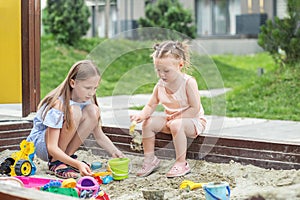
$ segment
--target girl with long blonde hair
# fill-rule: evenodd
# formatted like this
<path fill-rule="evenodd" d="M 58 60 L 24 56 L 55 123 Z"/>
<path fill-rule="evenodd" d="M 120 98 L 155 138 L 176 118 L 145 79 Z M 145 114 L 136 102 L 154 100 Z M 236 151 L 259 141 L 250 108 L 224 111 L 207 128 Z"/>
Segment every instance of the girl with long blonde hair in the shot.
<path fill-rule="evenodd" d="M 77 160 L 75 153 L 91 132 L 99 145 L 114 157 L 124 157 L 123 153 L 119 150 L 103 132 L 101 126 L 101 122 L 100 109 L 97 102 L 96 91 L 100 83 L 101 76 L 98 68 L 91 60 L 82 60 L 73 65 L 64 81 L 41 100 L 35 117 L 33 121 L 33 127 L 29 136 L 27 137 L 27 141 L 33 141 L 36 149 L 36 155 L 44 161 L 48 161 L 49 173 L 53 174 L 60 178 L 78 178 L 78 172 L 82 175 L 92 175 L 91 169 L 87 163 Z"/>

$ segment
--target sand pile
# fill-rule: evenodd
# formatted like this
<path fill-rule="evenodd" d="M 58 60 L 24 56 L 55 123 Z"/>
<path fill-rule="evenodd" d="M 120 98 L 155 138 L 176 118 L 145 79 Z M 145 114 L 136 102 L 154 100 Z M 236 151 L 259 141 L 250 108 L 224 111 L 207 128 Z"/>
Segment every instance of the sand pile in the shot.
<path fill-rule="evenodd" d="M 193 172 L 184 177 L 172 178 L 165 178 L 165 174 L 172 166 L 175 160 L 162 160 L 160 167 L 156 172 L 145 178 L 136 177 L 135 173 L 142 165 L 143 157 L 128 155 L 131 161 L 129 178 L 119 181 L 114 181 L 105 185 L 101 185 L 102 189 L 108 194 L 112 200 L 128 200 L 143 199 L 143 195 L 141 189 L 145 188 L 156 187 L 165 189 L 165 199 L 205 199 L 204 192 L 202 188 L 189 191 L 179 189 L 180 183 L 185 179 L 200 183 L 225 181 L 229 183 L 231 191 L 231 199 L 250 199 L 255 196 L 260 196 L 266 199 L 300 199 L 300 170 L 281 170 L 265 169 L 249 165 L 242 165 L 232 161 L 229 163 L 219 164 L 196 160 L 188 160 Z M 97 161 L 103 162 L 103 168 L 99 170 L 105 170 L 105 163 L 111 158 L 107 157 L 93 155 L 90 151 L 77 151 L 78 159 L 91 163 Z M 37 167 L 36 176 L 51 177 L 46 174 L 47 163 L 37 158 L 34 161 Z M 1 162 L 7 157 L 11 155 L 12 151 L 7 150 L 0 152 Z"/>

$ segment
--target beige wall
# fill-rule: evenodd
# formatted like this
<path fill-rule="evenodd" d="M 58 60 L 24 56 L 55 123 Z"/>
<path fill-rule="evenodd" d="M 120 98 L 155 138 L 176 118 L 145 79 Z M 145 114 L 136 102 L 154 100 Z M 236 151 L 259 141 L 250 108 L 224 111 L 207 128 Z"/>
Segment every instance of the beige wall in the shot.
<path fill-rule="evenodd" d="M 195 7 L 195 1 L 193 0 L 179 0 L 179 1 L 184 7 L 193 11 Z"/>
<path fill-rule="evenodd" d="M 273 10 L 274 4 L 273 6 L 273 1 L 269 0 L 241 0 L 241 14 L 249 14 L 253 13 L 254 14 L 263 13 L 267 13 L 268 17 L 268 19 L 272 19 L 274 14 Z"/>
<path fill-rule="evenodd" d="M 145 4 L 144 0 L 119 0 L 117 1 L 118 9 L 118 15 L 119 20 L 132 20 L 130 19 L 136 20 L 140 18 L 145 16 Z"/>
<path fill-rule="evenodd" d="M 195 19 L 195 9 L 196 5 L 195 4 L 195 0 L 179 0 L 180 3 L 186 8 L 192 11 L 193 18 Z"/>

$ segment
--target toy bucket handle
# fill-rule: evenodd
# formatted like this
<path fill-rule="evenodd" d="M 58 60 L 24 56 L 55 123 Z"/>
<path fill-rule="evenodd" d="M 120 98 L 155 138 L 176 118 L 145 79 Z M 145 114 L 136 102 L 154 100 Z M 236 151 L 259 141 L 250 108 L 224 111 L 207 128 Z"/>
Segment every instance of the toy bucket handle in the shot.
<path fill-rule="evenodd" d="M 207 187 L 204 187 L 204 190 L 212 197 L 216 200 L 222 200 L 220 198 L 216 196 L 207 189 Z M 230 188 L 231 187 L 227 186 L 226 187 L 228 193 L 228 197 L 230 197 Z"/>

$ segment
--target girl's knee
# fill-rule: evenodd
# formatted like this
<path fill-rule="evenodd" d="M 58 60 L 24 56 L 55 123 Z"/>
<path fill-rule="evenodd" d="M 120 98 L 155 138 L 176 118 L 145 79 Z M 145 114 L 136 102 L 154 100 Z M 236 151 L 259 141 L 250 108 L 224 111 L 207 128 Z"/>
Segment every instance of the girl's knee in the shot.
<path fill-rule="evenodd" d="M 155 117 L 151 117 L 143 121 L 142 128 L 143 132 L 152 132 L 156 133 L 161 131 L 164 132 L 169 133 L 169 129 L 166 126 L 166 121 L 165 117 L 161 116 L 153 116 Z"/>
<path fill-rule="evenodd" d="M 149 118 L 144 120 L 143 125 L 142 123 L 142 128 L 143 132 L 144 130 L 157 131 L 156 129 L 157 129 L 156 127 L 157 125 L 155 121 L 152 117 Z"/>
<path fill-rule="evenodd" d="M 151 119 L 152 118 L 147 118 L 149 119 L 145 119 L 142 124 L 142 128 L 148 127 L 150 125 Z"/>
<path fill-rule="evenodd" d="M 100 110 L 98 106 L 94 104 L 89 104 L 91 105 L 88 105 L 82 110 L 83 114 L 83 118 L 93 121 L 98 121 L 100 117 Z"/>
<path fill-rule="evenodd" d="M 175 135 L 179 133 L 182 129 L 182 121 L 180 120 L 173 120 L 169 125 L 170 130 L 172 135 Z"/>

